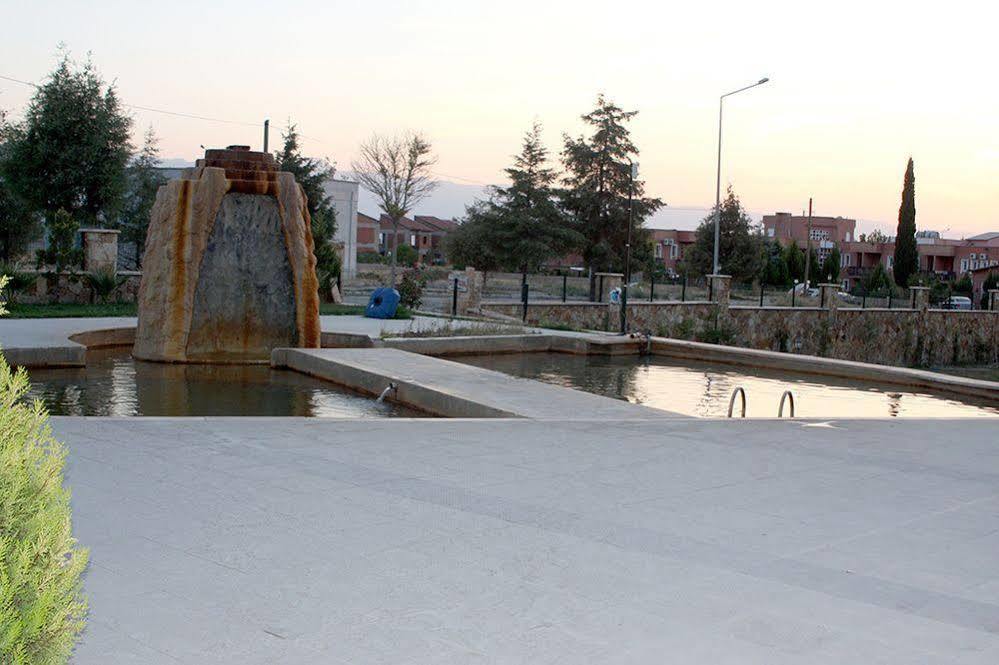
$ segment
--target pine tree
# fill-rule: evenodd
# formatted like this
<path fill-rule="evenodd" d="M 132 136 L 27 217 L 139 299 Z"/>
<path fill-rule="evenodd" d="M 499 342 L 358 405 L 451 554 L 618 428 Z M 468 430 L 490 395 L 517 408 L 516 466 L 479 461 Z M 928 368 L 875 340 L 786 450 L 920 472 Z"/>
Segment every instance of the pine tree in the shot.
<path fill-rule="evenodd" d="M 595 110 L 582 116 L 582 120 L 593 129 L 590 136 L 574 138 L 565 135 L 562 158 L 565 171 L 561 201 L 563 209 L 573 217 L 575 226 L 583 237 L 582 254 L 585 265 L 590 269 L 590 296 L 595 299 L 595 272 L 624 268 L 629 221 L 629 189 L 631 185 L 631 161 L 640 154 L 632 141 L 626 125 L 638 111 L 624 111 L 600 95 Z M 634 200 L 634 215 L 632 223 L 632 261 L 641 266 L 652 251 L 651 233 L 641 227 L 643 220 L 664 205 L 658 198 L 644 198 L 644 182 L 636 179 L 633 184 Z"/>
<path fill-rule="evenodd" d="M 821 282 L 828 280 L 834 282 L 838 280 L 841 268 L 841 253 L 836 245 L 831 250 L 822 264 L 820 278 Z"/>
<path fill-rule="evenodd" d="M 514 158 L 514 164 L 505 170 L 510 180 L 509 187 L 493 187 L 491 200 L 468 210 L 473 229 L 477 224 L 486 230 L 486 238 L 499 264 L 522 274 L 522 281 L 526 282 L 527 272 L 536 271 L 549 259 L 562 256 L 582 242 L 582 236 L 570 227 L 569 221 L 556 204 L 553 186 L 558 176 L 548 165 L 548 153 L 542 142 L 540 124 L 535 123 L 531 131 L 525 134 L 521 153 Z"/>
<path fill-rule="evenodd" d="M 122 241 L 134 244 L 136 250 L 135 259 L 135 267 L 140 268 L 144 252 L 146 237 L 150 220 L 150 214 L 158 190 L 167 180 L 158 169 L 159 160 L 158 139 L 150 126 L 146 132 L 142 149 L 136 154 L 127 170 L 128 188 L 125 196 L 119 223 Z"/>
<path fill-rule="evenodd" d="M 302 187 L 307 198 L 307 207 L 310 217 L 321 299 L 327 300 L 330 296 L 331 288 L 337 281 L 341 268 L 341 260 L 334 244 L 334 237 L 336 230 L 336 212 L 325 189 L 325 182 L 335 175 L 335 166 L 329 160 L 305 157 L 301 154 L 300 137 L 296 125 L 290 122 L 283 136 L 283 148 L 275 154 L 278 170 L 294 174 L 296 180 Z"/>
<path fill-rule="evenodd" d="M 38 87 L 27 108 L 24 120 L 12 129 L 10 144 L 1 175 L 18 198 L 43 215 L 48 224 L 58 210 L 65 211 L 82 225 L 97 226 L 116 221 L 126 186 L 125 170 L 132 153 L 130 139 L 131 119 L 122 109 L 114 85 L 106 85 L 90 61 L 78 67 L 65 52 L 46 82 Z"/>
<path fill-rule="evenodd" d="M 893 274 L 895 283 L 904 286 L 908 284 L 910 277 L 918 272 L 918 258 L 917 245 L 915 237 L 916 229 L 915 216 L 914 167 L 913 160 L 910 156 L 905 173 L 901 204 L 899 212 L 893 263 Z"/>
<path fill-rule="evenodd" d="M 762 237 L 756 225 L 743 208 L 740 201 L 730 187 L 726 199 L 722 202 L 719 220 L 719 256 L 722 273 L 729 275 L 737 282 L 748 282 L 758 277 L 763 266 L 762 257 Z M 695 241 L 685 254 L 685 269 L 689 274 L 706 275 L 712 271 L 713 263 L 714 229 L 714 212 L 703 219 L 695 233 Z"/>

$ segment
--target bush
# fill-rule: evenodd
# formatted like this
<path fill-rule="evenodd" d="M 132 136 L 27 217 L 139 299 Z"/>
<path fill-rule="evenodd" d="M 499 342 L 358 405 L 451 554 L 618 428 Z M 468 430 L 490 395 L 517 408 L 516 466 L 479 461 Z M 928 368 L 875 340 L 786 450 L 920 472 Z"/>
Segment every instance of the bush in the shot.
<path fill-rule="evenodd" d="M 16 296 L 30 288 L 35 284 L 37 278 L 35 274 L 19 271 L 16 266 L 9 264 L 0 265 L 0 274 L 8 279 L 1 295 L 11 302 L 16 302 Z"/>
<path fill-rule="evenodd" d="M 411 309 L 418 309 L 422 303 L 422 296 L 425 285 L 425 281 L 422 275 L 415 270 L 408 270 L 403 273 L 401 280 L 397 286 L 400 296 L 400 304 L 405 307 Z"/>
<path fill-rule="evenodd" d="M 385 257 L 378 253 L 374 252 L 364 252 L 357 255 L 357 262 L 360 264 L 382 264 L 386 263 Z"/>
<path fill-rule="evenodd" d="M 397 265 L 404 266 L 415 266 L 419 259 L 419 254 L 417 250 L 408 244 L 403 244 L 398 247 L 396 251 L 396 259 Z"/>
<path fill-rule="evenodd" d="M 91 290 L 91 302 L 105 304 L 111 295 L 125 280 L 119 277 L 113 270 L 107 269 L 102 270 L 85 275 L 85 280 L 89 289 Z"/>
<path fill-rule="evenodd" d="M 24 403 L 29 380 L 23 369 L 13 373 L 4 359 L 0 358 L 0 660 L 19 665 L 66 663 L 85 621 L 86 603 L 82 593 L 80 577 L 87 563 L 88 553 L 72 538 L 69 493 L 62 485 L 65 448 L 52 437 L 45 412 L 39 401 L 30 406 Z"/>

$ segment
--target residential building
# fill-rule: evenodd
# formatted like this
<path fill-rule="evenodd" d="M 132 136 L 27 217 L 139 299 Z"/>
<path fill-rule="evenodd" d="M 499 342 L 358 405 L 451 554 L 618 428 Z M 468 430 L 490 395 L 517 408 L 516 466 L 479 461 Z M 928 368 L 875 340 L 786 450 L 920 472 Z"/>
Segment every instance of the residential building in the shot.
<path fill-rule="evenodd" d="M 408 244 L 416 250 L 422 263 L 440 264 L 445 261 L 443 242 L 447 234 L 459 225 L 456 221 L 443 219 L 433 216 L 416 216 L 412 218 L 405 217 L 400 220 L 393 239 L 393 225 L 388 215 L 382 214 L 379 219 L 379 228 L 378 251 L 383 254 L 392 250 L 401 244 Z"/>
<path fill-rule="evenodd" d="M 667 229 L 653 229 L 652 233 L 655 258 L 661 262 L 668 273 L 675 275 L 680 273 L 680 263 L 688 247 L 694 244 L 696 232 L 689 230 Z"/>

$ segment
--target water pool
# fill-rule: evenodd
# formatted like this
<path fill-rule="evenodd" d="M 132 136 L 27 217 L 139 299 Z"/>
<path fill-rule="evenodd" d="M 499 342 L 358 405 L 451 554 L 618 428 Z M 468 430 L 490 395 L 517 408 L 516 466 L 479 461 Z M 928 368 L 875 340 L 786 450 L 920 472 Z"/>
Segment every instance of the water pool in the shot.
<path fill-rule="evenodd" d="M 377 403 L 375 399 L 293 371 L 272 369 L 265 365 L 206 365 L 154 363 L 133 360 L 127 349 L 88 351 L 86 367 L 78 368 L 28 370 L 31 387 L 29 398 L 40 398 L 52 415 L 85 416 L 270 416 L 357 417 L 419 417 L 427 415 L 392 403 Z"/>
<path fill-rule="evenodd" d="M 821 418 L 870 417 L 967 417 L 999 415 L 999 404 L 973 398 L 909 390 L 896 386 L 729 365 L 690 362 L 654 357 L 617 356 L 587 356 L 553 353 L 455 357 L 459 362 L 667 410 L 700 417 L 725 417 L 731 392 L 740 385 L 747 393 L 747 417 L 775 417 L 782 392 L 792 390 L 796 403 L 796 416 Z"/>

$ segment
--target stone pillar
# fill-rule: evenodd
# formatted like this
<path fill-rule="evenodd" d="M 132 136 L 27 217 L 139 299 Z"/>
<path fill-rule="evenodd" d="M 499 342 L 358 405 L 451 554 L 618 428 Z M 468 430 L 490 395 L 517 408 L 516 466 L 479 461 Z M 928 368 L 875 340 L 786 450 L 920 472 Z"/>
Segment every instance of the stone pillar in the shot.
<path fill-rule="evenodd" d="M 922 286 L 914 286 L 909 287 L 911 294 L 911 299 L 910 303 L 913 309 L 920 310 L 929 306 L 929 299 L 930 287 Z"/>
<path fill-rule="evenodd" d="M 710 281 L 710 287 L 711 301 L 716 303 L 723 308 L 728 309 L 730 302 L 730 290 L 731 276 L 718 274 L 712 274 L 707 276 Z"/>
<path fill-rule="evenodd" d="M 620 288 L 623 282 L 623 273 L 610 273 L 598 272 L 595 275 L 598 292 L 598 300 L 605 303 L 610 303 L 610 292 L 616 288 Z"/>
<path fill-rule="evenodd" d="M 450 313 L 454 297 L 455 282 L 457 279 L 457 315 L 466 315 L 471 311 L 480 309 L 481 305 L 483 282 L 483 274 L 468 266 L 464 271 L 450 271 L 448 279 L 446 311 Z"/>
<path fill-rule="evenodd" d="M 120 231 L 108 229 L 87 228 L 81 230 L 84 255 L 83 269 L 91 274 L 99 272 L 117 272 L 118 238 Z"/>
<path fill-rule="evenodd" d="M 993 311 L 999 311 L 999 289 L 991 289 L 988 291 L 989 297 L 988 301 L 989 305 L 989 309 Z"/>
<path fill-rule="evenodd" d="M 838 299 L 837 295 L 841 285 L 837 283 L 822 283 L 818 285 L 820 289 L 820 301 L 825 309 L 832 311 L 838 310 Z"/>

